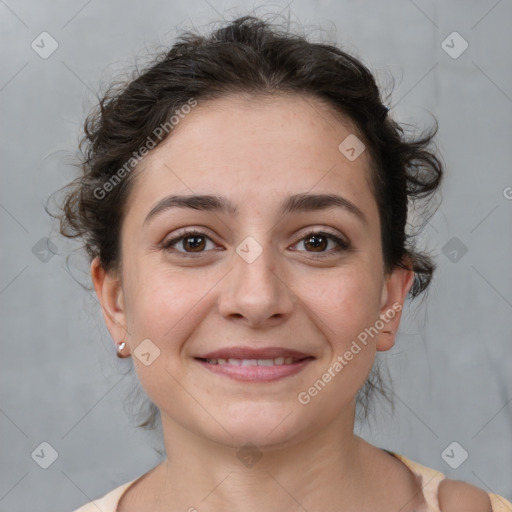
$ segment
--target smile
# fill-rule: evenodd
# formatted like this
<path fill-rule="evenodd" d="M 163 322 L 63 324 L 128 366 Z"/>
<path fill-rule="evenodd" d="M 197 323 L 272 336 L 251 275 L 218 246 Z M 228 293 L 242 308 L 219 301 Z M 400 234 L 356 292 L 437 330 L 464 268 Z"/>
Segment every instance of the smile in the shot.
<path fill-rule="evenodd" d="M 290 357 L 278 357 L 271 359 L 246 359 L 224 358 L 195 358 L 202 366 L 211 372 L 240 381 L 261 382 L 267 382 L 274 381 L 297 374 L 303 370 L 315 358 L 311 357 L 300 358 Z"/>
<path fill-rule="evenodd" d="M 207 362 L 211 364 L 228 364 L 238 366 L 264 366 L 285 365 L 294 364 L 302 359 L 290 357 L 278 357 L 273 359 L 236 359 L 232 358 L 226 359 L 222 358 L 212 359 L 206 359 Z"/>

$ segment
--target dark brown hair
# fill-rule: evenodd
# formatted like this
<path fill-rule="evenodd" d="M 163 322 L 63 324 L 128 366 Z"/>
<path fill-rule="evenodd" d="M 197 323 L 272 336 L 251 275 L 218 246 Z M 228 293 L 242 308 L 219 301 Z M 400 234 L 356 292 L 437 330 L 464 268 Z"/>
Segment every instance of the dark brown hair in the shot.
<path fill-rule="evenodd" d="M 59 215 L 61 233 L 66 237 L 82 239 L 91 259 L 98 256 L 105 270 L 116 269 L 120 259 L 120 229 L 133 180 L 129 169 L 137 167 L 133 156 L 171 117 L 193 99 L 199 102 L 224 97 L 236 93 L 263 98 L 277 93 L 298 94 L 319 100 L 342 120 L 348 118 L 356 128 L 371 156 L 370 180 L 380 215 L 382 248 L 385 271 L 389 273 L 397 266 L 414 270 L 415 278 L 409 294 L 413 299 L 426 290 L 432 278 L 435 266 L 429 255 L 415 248 L 416 233 L 406 233 L 408 202 L 416 208 L 417 201 L 430 199 L 439 186 L 443 173 L 443 166 L 433 150 L 433 138 L 437 131 L 437 123 L 427 132 L 417 137 L 406 136 L 403 127 L 392 119 L 382 101 L 380 91 L 371 72 L 357 59 L 331 44 L 310 42 L 304 37 L 272 25 L 255 16 L 242 16 L 205 36 L 191 32 L 182 33 L 173 46 L 160 53 L 147 67 L 128 80 L 111 86 L 99 101 L 97 108 L 87 118 L 80 146 L 80 175 L 65 189 L 67 193 Z M 378 390 L 390 401 L 376 366 L 356 398 L 366 417 L 371 391 Z M 154 428 L 158 409 L 151 403 L 150 416 L 138 426 Z M 107 182 L 114 183 L 106 197 L 99 197 L 98 190 L 104 190 Z M 124 165 L 123 179 L 111 181 Z"/>

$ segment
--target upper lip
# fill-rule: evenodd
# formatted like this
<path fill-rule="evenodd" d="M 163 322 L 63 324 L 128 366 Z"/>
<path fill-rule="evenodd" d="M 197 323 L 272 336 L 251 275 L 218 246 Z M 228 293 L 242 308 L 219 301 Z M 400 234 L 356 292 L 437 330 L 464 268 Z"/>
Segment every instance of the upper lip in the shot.
<path fill-rule="evenodd" d="M 272 359 L 280 357 L 291 357 L 299 359 L 314 357 L 309 354 L 286 348 L 279 347 L 255 348 L 238 346 L 236 347 L 225 348 L 213 351 L 196 357 L 196 358 L 202 359 Z"/>

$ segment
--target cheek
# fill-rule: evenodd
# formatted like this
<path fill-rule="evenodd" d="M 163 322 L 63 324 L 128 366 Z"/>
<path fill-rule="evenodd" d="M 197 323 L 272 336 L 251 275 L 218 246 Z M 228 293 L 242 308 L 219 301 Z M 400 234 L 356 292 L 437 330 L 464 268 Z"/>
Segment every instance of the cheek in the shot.
<path fill-rule="evenodd" d="M 196 287 L 197 281 L 191 279 L 187 272 L 171 272 L 154 267 L 153 271 L 140 271 L 137 275 L 133 274 L 129 280 L 128 292 L 131 298 L 126 310 L 131 330 L 130 334 L 134 366 L 142 387 L 153 402 L 160 408 L 166 409 L 170 396 L 184 407 L 190 398 L 179 383 L 185 375 L 186 367 L 183 363 L 182 349 L 196 328 L 205 304 L 204 295 L 209 288 L 201 279 L 202 286 Z M 154 345 L 149 344 L 150 364 L 146 365 L 143 359 L 136 356 L 140 351 L 138 347 L 142 340 L 149 339 Z M 153 351 L 157 356 L 153 358 Z"/>
<path fill-rule="evenodd" d="M 187 272 L 172 272 L 158 267 L 152 268 L 146 268 L 134 274 L 128 279 L 127 294 L 130 298 L 126 306 L 126 312 L 131 332 L 136 340 L 148 338 L 155 342 L 163 350 L 180 350 L 181 341 L 185 339 L 201 307 L 202 299 L 209 286 L 201 279 L 202 286 L 198 286 L 197 280 L 192 280 Z"/>
<path fill-rule="evenodd" d="M 378 318 L 380 307 L 381 285 L 379 278 L 367 269 L 360 266 L 343 268 L 335 274 L 331 272 L 317 277 L 312 285 L 311 281 L 303 287 L 302 300 L 318 319 L 320 327 L 333 346 L 341 349 L 363 330 L 373 324 Z"/>
<path fill-rule="evenodd" d="M 313 401 L 319 410 L 338 411 L 357 395 L 358 390 L 362 387 L 372 368 L 376 354 L 375 333 L 371 328 L 379 318 L 380 304 L 380 283 L 377 277 L 366 268 L 342 269 L 334 279 L 332 275 L 317 281 L 317 286 L 310 288 L 303 301 L 312 313 L 311 317 L 316 326 L 322 333 L 329 348 L 328 360 L 314 380 L 309 381 L 299 397 L 299 401 L 306 399 Z"/>

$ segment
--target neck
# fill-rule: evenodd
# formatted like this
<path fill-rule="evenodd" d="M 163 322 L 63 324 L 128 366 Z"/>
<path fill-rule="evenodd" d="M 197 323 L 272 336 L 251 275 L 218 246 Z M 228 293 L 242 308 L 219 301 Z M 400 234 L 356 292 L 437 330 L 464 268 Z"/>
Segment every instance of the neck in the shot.
<path fill-rule="evenodd" d="M 233 448 L 196 435 L 178 425 L 169 418 L 162 415 L 162 422 L 167 458 L 161 465 L 157 495 L 159 504 L 165 510 L 164 504 L 173 504 L 173 509 L 195 511 L 236 510 L 241 512 L 315 510 L 328 510 L 354 504 L 363 495 L 368 478 L 363 467 L 363 454 L 366 444 L 363 440 L 353 434 L 353 413 L 348 419 L 341 417 L 313 436 L 304 434 L 304 439 L 299 434 L 295 439 L 273 446 Z"/>

